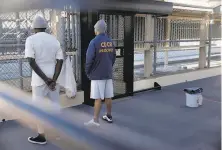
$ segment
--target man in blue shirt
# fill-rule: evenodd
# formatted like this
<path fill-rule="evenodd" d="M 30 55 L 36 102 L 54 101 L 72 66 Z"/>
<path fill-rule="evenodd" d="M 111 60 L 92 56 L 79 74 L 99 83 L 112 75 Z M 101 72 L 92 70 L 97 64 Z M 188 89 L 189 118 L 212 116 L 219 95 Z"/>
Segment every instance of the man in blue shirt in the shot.
<path fill-rule="evenodd" d="M 115 48 L 111 39 L 105 34 L 107 27 L 107 26 L 104 20 L 100 20 L 94 25 L 96 37 L 90 42 L 86 55 L 86 61 L 85 70 L 86 74 L 91 81 L 91 93 L 90 95 L 91 99 L 95 99 L 94 110 L 94 118 L 85 124 L 85 125 L 94 126 L 100 126 L 99 121 L 99 115 L 101 107 L 101 100 L 105 99 L 105 100 L 107 107 L 107 114 L 105 114 L 102 118 L 106 121 L 110 123 L 112 123 L 111 109 L 112 105 L 112 99 L 114 95 L 113 88 L 113 66 L 115 62 L 116 56 Z"/>

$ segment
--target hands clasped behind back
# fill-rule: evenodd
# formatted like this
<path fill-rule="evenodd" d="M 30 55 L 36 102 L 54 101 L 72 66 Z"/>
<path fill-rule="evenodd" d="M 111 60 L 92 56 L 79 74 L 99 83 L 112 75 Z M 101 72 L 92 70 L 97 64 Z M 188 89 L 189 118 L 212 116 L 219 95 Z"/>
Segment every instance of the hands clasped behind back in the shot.
<path fill-rule="evenodd" d="M 47 78 L 47 80 L 45 82 L 50 90 L 53 91 L 57 90 L 56 89 L 56 81 L 52 80 L 54 79 Z"/>

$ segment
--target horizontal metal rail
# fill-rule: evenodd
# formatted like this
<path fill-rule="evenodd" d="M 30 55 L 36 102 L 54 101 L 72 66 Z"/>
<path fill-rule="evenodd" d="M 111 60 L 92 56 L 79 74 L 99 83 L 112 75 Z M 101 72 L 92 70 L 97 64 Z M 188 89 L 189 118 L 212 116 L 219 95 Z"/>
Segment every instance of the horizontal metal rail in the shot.
<path fill-rule="evenodd" d="M 0 55 L 0 60 L 10 60 L 23 59 L 24 58 L 25 60 L 24 55 L 15 54 L 9 55 L 11 54 L 7 54 L 5 55 Z M 73 56 L 77 54 L 76 52 L 66 52 L 66 55 L 71 56 Z"/>
<path fill-rule="evenodd" d="M 200 50 L 198 48 L 206 46 L 208 46 L 208 44 L 205 45 L 197 45 L 187 46 L 173 47 L 157 47 L 157 50 L 158 52 L 162 50 L 165 51 L 182 51 L 187 50 L 185 51 L 197 49 Z M 153 49 L 151 48 L 152 49 L 145 48 L 134 48 L 135 51 L 148 51 Z M 219 47 L 214 47 L 217 48 L 221 48 Z"/>
<path fill-rule="evenodd" d="M 196 42 L 207 41 L 209 40 L 201 40 L 197 39 L 191 40 L 193 39 L 189 40 L 157 40 L 156 43 L 162 43 L 177 42 Z M 154 41 L 134 41 L 134 44 L 141 44 L 150 43 L 154 43 Z M 214 39 L 211 40 L 213 41 L 217 41 L 222 40 L 222 39 L 218 38 L 214 38 Z M 123 41 L 123 39 L 112 39 L 112 41 Z"/>
<path fill-rule="evenodd" d="M 164 43 L 175 42 L 197 42 L 206 41 L 206 42 L 209 40 L 157 40 L 156 43 Z M 154 41 L 136 41 L 133 43 L 138 44 L 151 43 L 155 43 Z M 212 39 L 212 41 L 215 41 L 222 40 L 222 39 Z"/>

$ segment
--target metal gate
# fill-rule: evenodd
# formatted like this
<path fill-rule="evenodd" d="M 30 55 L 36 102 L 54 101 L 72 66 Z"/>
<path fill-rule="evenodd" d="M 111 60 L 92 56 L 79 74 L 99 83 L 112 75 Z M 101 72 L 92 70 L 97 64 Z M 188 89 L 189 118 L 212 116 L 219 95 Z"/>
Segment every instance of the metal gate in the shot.
<path fill-rule="evenodd" d="M 99 19 L 103 19 L 106 21 L 107 25 L 107 32 L 108 36 L 112 39 L 115 46 L 116 52 L 116 61 L 114 67 L 113 82 L 114 80 L 114 92 L 115 98 L 131 95 L 132 95 L 133 91 L 133 61 L 134 46 L 133 41 L 134 43 L 133 20 L 134 16 L 132 16 L 124 14 L 116 14 L 100 13 L 99 15 Z"/>
<path fill-rule="evenodd" d="M 94 26 L 96 22 L 100 19 L 104 19 L 106 21 L 108 30 L 107 33 L 109 37 L 113 40 L 116 50 L 117 55 L 116 60 L 114 67 L 114 90 L 115 98 L 132 95 L 133 93 L 133 86 L 134 64 L 133 66 L 134 60 L 134 15 L 126 13 L 106 12 L 90 12 L 84 13 L 84 12 L 80 14 L 81 22 L 81 30 L 82 34 L 81 38 L 82 62 L 82 70 L 84 70 L 86 53 L 88 46 L 89 42 L 95 37 L 94 32 Z M 90 82 L 83 71 L 82 73 L 82 88 L 84 91 L 84 104 L 93 106 L 93 100 L 90 99 Z"/>

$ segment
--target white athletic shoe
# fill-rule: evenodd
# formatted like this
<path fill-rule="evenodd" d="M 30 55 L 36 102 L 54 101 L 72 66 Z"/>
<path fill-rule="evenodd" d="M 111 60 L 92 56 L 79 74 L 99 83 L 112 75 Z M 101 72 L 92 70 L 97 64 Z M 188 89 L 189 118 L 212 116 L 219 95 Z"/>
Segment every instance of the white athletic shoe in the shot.
<path fill-rule="evenodd" d="M 95 119 L 93 119 L 88 122 L 84 123 L 85 126 L 92 126 L 99 127 L 101 125 L 93 120 Z"/>

